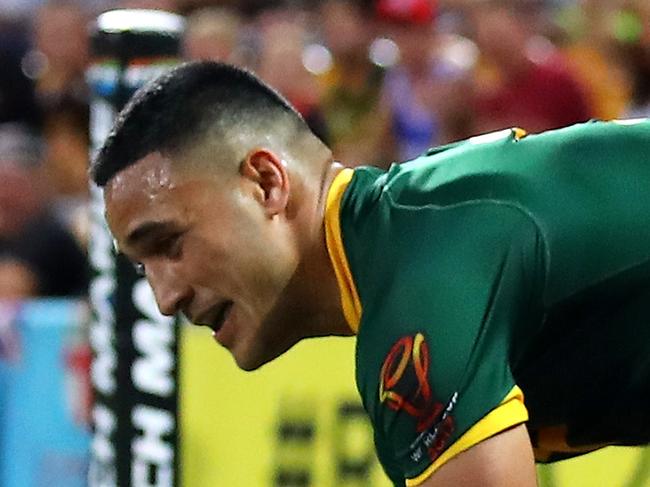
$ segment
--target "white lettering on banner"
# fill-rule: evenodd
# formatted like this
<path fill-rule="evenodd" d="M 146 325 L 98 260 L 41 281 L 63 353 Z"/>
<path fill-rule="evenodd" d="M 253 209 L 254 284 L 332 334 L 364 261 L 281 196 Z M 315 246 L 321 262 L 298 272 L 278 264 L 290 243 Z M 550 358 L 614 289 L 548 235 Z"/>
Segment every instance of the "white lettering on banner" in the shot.
<path fill-rule="evenodd" d="M 89 253 L 89 259 L 92 266 L 99 274 L 114 274 L 114 261 L 112 252 L 113 246 L 113 241 L 107 226 L 104 215 L 104 206 L 102 190 L 95 185 L 91 185 L 90 227 L 89 231 L 91 238 Z"/>
<path fill-rule="evenodd" d="M 92 195 L 91 214 L 91 244 L 89 250 L 89 259 L 97 274 L 90 283 L 89 295 L 92 308 L 94 312 L 90 326 L 89 339 L 95 355 L 91 368 L 91 378 L 94 386 L 100 393 L 108 395 L 113 394 L 116 388 L 115 371 L 117 364 L 117 358 L 113 343 L 114 339 L 114 325 L 115 317 L 111 301 L 116 285 L 112 255 L 112 241 L 103 216 L 103 206 L 100 190 L 94 186 L 91 190 Z"/>
<path fill-rule="evenodd" d="M 133 381 L 136 388 L 144 392 L 164 397 L 168 397 L 175 392 L 175 380 L 173 372 L 176 359 L 173 352 L 173 348 L 175 338 L 173 318 L 163 316 L 157 309 L 152 290 L 145 279 L 141 279 L 133 287 L 133 301 L 136 309 L 144 315 L 144 319 L 137 320 L 133 325 L 132 336 L 135 349 L 141 355 L 134 360 L 131 372 Z"/>
<path fill-rule="evenodd" d="M 113 327 L 114 317 L 112 308 L 103 297 L 109 296 L 114 292 L 115 281 L 105 276 L 99 276 L 91 282 L 89 293 L 91 301 L 95 303 L 95 310 L 96 316 L 91 325 L 89 332 L 89 339 L 91 346 L 95 353 L 95 357 L 91 365 L 91 379 L 94 386 L 100 393 L 108 395 L 113 394 L 116 389 L 115 369 L 117 365 L 117 356 L 113 344 Z"/>
<path fill-rule="evenodd" d="M 89 292 L 90 305 L 93 312 L 89 328 L 89 340 L 94 356 L 91 365 L 91 381 L 98 394 L 92 409 L 94 428 L 88 476 L 88 485 L 94 487 L 116 487 L 117 481 L 116 447 L 114 435 L 117 429 L 117 420 L 116 413 L 102 401 L 116 393 L 117 387 L 116 370 L 118 361 L 115 346 L 115 313 L 112 300 L 117 284 L 111 236 L 104 215 L 104 203 L 101 189 L 91 184 L 89 261 L 95 273 L 90 283 Z M 114 112 L 108 104 L 96 100 L 91 107 L 91 136 L 94 150 L 109 131 Z"/>
<path fill-rule="evenodd" d="M 142 431 L 142 436 L 133 438 L 132 447 L 133 458 L 131 472 L 132 487 L 173 487 L 174 450 L 171 440 L 166 440 L 164 436 L 172 434 L 175 426 L 175 418 L 171 412 L 147 406 L 136 406 L 132 413 L 132 421 L 135 428 Z M 155 472 L 153 483 L 150 472 Z"/>
<path fill-rule="evenodd" d="M 111 436 L 114 432 L 116 427 L 116 419 L 113 412 L 104 406 L 100 404 L 93 407 L 93 421 L 95 428 L 93 439 L 91 444 L 92 458 L 89 466 L 88 477 L 89 485 L 96 487 L 111 487 L 116 485 L 115 447 L 111 440 Z"/>
<path fill-rule="evenodd" d="M 143 355 L 134 361 L 132 369 L 132 377 L 135 386 L 142 391 L 161 396 L 170 396 L 175 390 L 174 378 L 171 373 L 174 365 L 174 358 L 169 352 L 169 348 L 174 339 L 173 324 L 155 323 L 145 320 L 138 320 L 133 326 L 133 340 L 135 349 Z"/>

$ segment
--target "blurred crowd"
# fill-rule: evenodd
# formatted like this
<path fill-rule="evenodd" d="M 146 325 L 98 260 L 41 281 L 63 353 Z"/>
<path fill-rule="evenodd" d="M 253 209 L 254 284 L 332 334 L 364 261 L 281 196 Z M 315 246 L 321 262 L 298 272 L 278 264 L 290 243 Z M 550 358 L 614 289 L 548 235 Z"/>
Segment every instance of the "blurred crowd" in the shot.
<path fill-rule="evenodd" d="M 155 8 L 179 13 L 188 19 L 182 54 L 185 58 L 223 60 L 252 69 L 294 103 L 317 134 L 332 147 L 335 157 L 349 165 L 370 164 L 384 167 L 416 156 L 428 148 L 488 131 L 517 126 L 536 132 L 596 118 L 605 119 L 650 115 L 650 0 L 369 0 L 275 1 L 161 0 L 0 0 L 0 295 L 0 299 L 39 296 L 76 296 L 85 294 L 88 280 L 86 256 L 88 187 L 89 93 L 84 76 L 90 61 L 87 24 L 101 12 L 113 8 Z"/>

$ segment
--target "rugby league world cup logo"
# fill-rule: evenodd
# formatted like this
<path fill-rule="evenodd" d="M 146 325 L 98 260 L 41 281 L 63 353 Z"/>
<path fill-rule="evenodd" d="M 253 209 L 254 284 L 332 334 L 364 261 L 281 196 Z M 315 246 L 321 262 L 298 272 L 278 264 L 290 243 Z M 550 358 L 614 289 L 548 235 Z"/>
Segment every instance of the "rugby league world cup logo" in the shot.
<path fill-rule="evenodd" d="M 394 411 L 406 413 L 417 421 L 416 430 L 419 435 L 412 445 L 411 458 L 416 462 L 426 451 L 431 460 L 435 460 L 443 450 L 454 428 L 454 421 L 450 413 L 455 403 L 456 394 L 447 407 L 434 397 L 430 386 L 428 374 L 430 363 L 430 355 L 428 346 L 422 334 L 418 333 L 414 336 L 402 337 L 393 345 L 383 363 L 380 375 L 380 401 Z"/>

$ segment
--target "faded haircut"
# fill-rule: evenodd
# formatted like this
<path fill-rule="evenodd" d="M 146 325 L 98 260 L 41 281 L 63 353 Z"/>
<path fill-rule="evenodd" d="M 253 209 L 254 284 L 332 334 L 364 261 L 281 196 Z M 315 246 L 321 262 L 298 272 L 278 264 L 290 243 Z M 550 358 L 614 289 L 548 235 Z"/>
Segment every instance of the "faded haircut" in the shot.
<path fill-rule="evenodd" d="M 243 69 L 223 63 L 211 62 L 196 62 L 181 65 L 153 80 L 138 90 L 118 116 L 111 132 L 91 163 L 90 176 L 97 185 L 103 187 L 118 173 L 151 153 L 174 154 L 201 141 L 208 135 L 211 140 L 227 145 L 234 129 L 248 133 L 256 131 L 274 131 L 291 135 L 310 131 L 302 117 L 288 101 L 253 74 Z"/>

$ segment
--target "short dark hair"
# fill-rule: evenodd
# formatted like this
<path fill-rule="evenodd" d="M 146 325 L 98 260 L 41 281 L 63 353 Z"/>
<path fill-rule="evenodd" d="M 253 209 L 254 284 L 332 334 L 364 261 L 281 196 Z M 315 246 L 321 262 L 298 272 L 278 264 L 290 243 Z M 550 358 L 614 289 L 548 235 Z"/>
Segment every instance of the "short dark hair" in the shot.
<path fill-rule="evenodd" d="M 240 125 L 248 130 L 269 129 L 283 123 L 296 130 L 309 130 L 302 117 L 287 100 L 249 71 L 228 64 L 215 62 L 194 62 L 181 65 L 160 76 L 138 90 L 116 119 L 113 129 L 91 163 L 90 176 L 97 185 L 104 186 L 116 174 L 153 152 L 173 153 L 204 137 L 210 131 L 210 137 L 227 137 L 226 129 Z"/>

